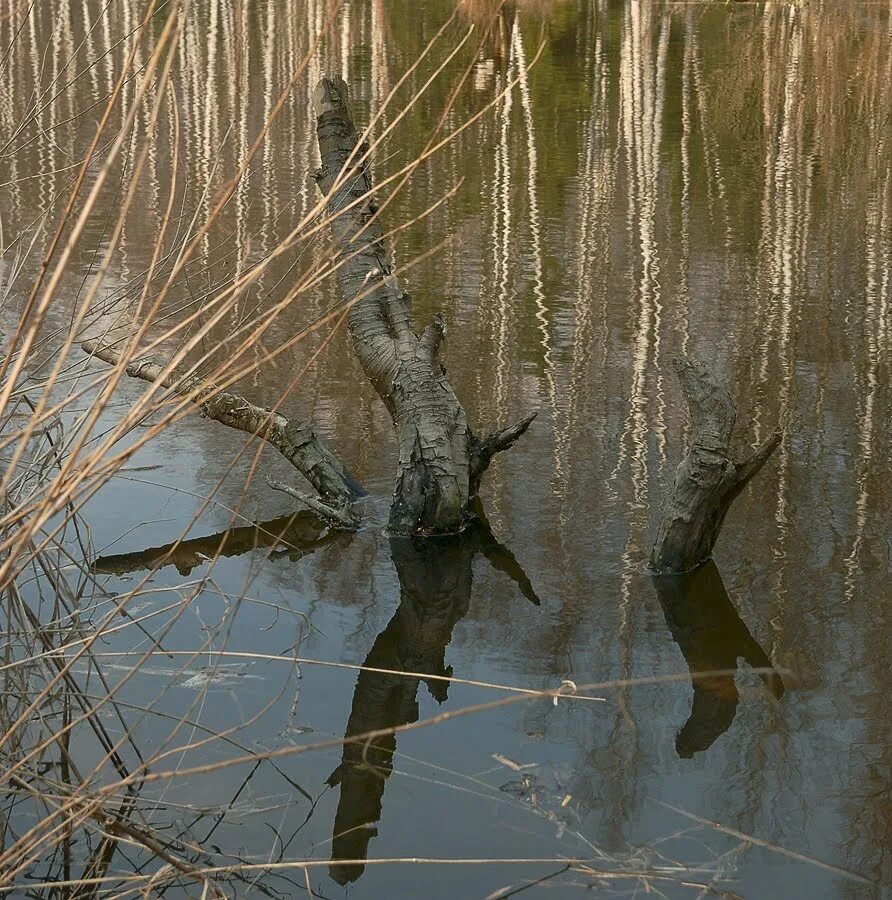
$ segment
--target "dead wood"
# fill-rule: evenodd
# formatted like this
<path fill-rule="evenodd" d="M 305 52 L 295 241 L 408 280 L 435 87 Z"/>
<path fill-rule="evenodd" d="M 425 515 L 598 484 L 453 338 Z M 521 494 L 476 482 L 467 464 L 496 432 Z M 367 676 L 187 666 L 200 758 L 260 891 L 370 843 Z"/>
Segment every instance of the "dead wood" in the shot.
<path fill-rule="evenodd" d="M 529 426 L 533 415 L 480 441 L 470 429 L 464 409 L 453 391 L 438 356 L 446 326 L 439 315 L 418 336 L 411 326 L 409 298 L 394 276 L 383 240 L 383 232 L 372 192 L 373 185 L 366 145 L 359 145 L 344 80 L 337 76 L 321 79 L 314 94 L 321 165 L 315 179 L 325 197 L 337 253 L 338 277 L 343 300 L 349 305 L 348 323 L 353 347 L 366 374 L 391 415 L 398 439 L 399 455 L 389 526 L 392 533 L 407 534 L 455 533 L 462 530 L 472 518 L 471 507 L 483 474 L 495 453 L 508 448 Z"/>
<path fill-rule="evenodd" d="M 364 493 L 360 485 L 318 435 L 309 423 L 282 415 L 251 403 L 244 398 L 223 390 L 197 376 L 183 377 L 174 371 L 164 375 L 165 366 L 151 358 L 128 363 L 125 370 L 128 376 L 161 385 L 179 395 L 191 397 L 201 415 L 234 429 L 262 438 L 281 453 L 319 493 L 321 500 L 311 504 L 316 512 L 324 511 L 327 517 L 345 527 L 355 527 L 357 521 L 350 509 L 350 503 Z M 113 365 L 119 365 L 121 353 L 110 346 L 87 340 L 81 344 L 82 349 L 96 358 Z"/>
<path fill-rule="evenodd" d="M 677 357 L 673 361 L 688 406 L 692 430 L 688 451 L 677 468 L 673 487 L 664 504 L 660 526 L 650 559 L 651 568 L 658 573 L 691 571 L 709 559 L 731 503 L 761 468 L 781 442 L 781 430 L 774 431 L 744 462 L 736 463 L 729 456 L 730 441 L 737 415 L 735 406 L 729 393 L 708 368 L 699 361 Z"/>

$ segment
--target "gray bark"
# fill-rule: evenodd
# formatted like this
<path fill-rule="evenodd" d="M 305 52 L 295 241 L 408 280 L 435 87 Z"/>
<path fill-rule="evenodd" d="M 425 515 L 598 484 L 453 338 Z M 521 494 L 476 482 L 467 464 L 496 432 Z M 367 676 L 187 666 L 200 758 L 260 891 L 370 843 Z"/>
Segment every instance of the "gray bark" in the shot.
<path fill-rule="evenodd" d="M 730 441 L 737 415 L 735 406 L 728 391 L 701 362 L 677 356 L 673 361 L 689 410 L 692 432 L 688 451 L 676 471 L 673 489 L 664 504 L 661 523 L 650 559 L 651 568 L 658 573 L 690 571 L 709 559 L 730 505 L 750 480 L 762 467 L 780 443 L 781 431 L 775 431 L 744 462 L 736 463 L 729 456 Z"/>
<path fill-rule="evenodd" d="M 359 484 L 308 423 L 286 417 L 255 405 L 240 396 L 224 391 L 198 377 L 183 378 L 174 371 L 162 379 L 163 365 L 151 359 L 129 363 L 125 371 L 129 376 L 150 382 L 157 382 L 181 395 L 193 395 L 202 415 L 227 426 L 264 439 L 277 450 L 305 477 L 321 496 L 323 503 L 316 502 L 315 510 L 325 506 L 333 520 L 350 519 L 352 524 L 356 524 L 349 507 L 351 502 L 364 493 Z M 121 357 L 119 352 L 96 341 L 85 341 L 80 345 L 84 351 L 112 365 L 118 365 Z"/>
<path fill-rule="evenodd" d="M 338 257 L 338 278 L 343 299 L 349 306 L 349 332 L 361 365 L 391 415 L 397 435 L 399 455 L 389 527 L 394 534 L 454 533 L 462 530 L 472 517 L 470 509 L 482 476 L 494 454 L 510 446 L 526 430 L 533 417 L 480 440 L 472 432 L 464 410 L 451 387 L 439 359 L 439 349 L 446 329 L 439 315 L 417 336 L 410 323 L 410 300 L 393 275 L 383 240 L 383 232 L 372 193 L 372 176 L 364 157 L 368 148 L 359 146 L 344 80 L 337 76 L 320 80 L 314 95 L 321 163 L 315 179 L 326 198 Z"/>

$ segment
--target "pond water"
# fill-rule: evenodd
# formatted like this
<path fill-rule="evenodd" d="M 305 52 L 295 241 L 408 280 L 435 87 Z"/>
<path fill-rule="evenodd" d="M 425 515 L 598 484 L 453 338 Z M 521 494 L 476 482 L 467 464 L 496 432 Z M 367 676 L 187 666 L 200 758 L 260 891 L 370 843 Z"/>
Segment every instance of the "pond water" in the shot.
<path fill-rule="evenodd" d="M 161 233 L 166 255 L 207 217 L 308 51 L 312 53 L 260 150 L 164 303 L 164 324 L 200 313 L 166 348 L 213 316 L 215 295 L 274 251 L 316 202 L 312 86 L 324 70 L 343 73 L 364 126 L 442 26 L 444 32 L 385 108 L 371 136 L 396 123 L 373 155 L 379 181 L 414 160 L 434 134 L 456 136 L 416 171 L 383 211 L 394 245 L 418 324 L 440 310 L 449 327 L 444 357 L 455 391 L 481 430 L 540 410 L 529 432 L 486 476 L 482 494 L 490 529 L 420 548 L 384 532 L 396 451 L 389 418 L 352 355 L 345 332 L 313 331 L 232 388 L 255 402 L 309 417 L 370 492 L 357 535 L 332 535 L 261 477 L 294 478 L 272 451 L 242 454 L 244 435 L 187 415 L 140 448 L 81 508 L 100 587 L 114 597 L 138 587 L 123 626 L 93 648 L 110 685 L 120 681 L 153 635 L 160 647 L 119 687 L 120 712 L 133 734 L 121 751 L 128 766 L 163 753 L 151 771 L 193 770 L 142 785 L 135 814 L 197 868 L 251 864 L 222 882 L 233 896 L 404 897 L 613 896 L 658 889 L 668 896 L 879 897 L 892 882 L 891 474 L 892 9 L 880 3 L 758 3 L 540 2 L 505 6 L 486 34 L 497 4 L 407 0 L 347 2 L 327 28 L 323 1 L 194 4 L 183 12 L 178 55 L 156 119 L 145 105 L 105 184 L 48 315 L 48 330 L 69 328 L 75 299 L 112 246 L 96 302 L 103 322 L 125 330 Z M 58 0 L 0 14 L 1 281 L 20 266 L 2 316 L 9 333 L 139 23 L 137 3 Z M 664 498 L 685 445 L 688 415 L 670 361 L 679 352 L 705 359 L 728 384 L 739 408 L 736 444 L 741 455 L 783 422 L 784 444 L 733 507 L 710 565 L 694 582 L 659 591 L 644 568 Z M 238 327 L 283 298 L 328 252 L 324 235 L 276 253 L 196 347 L 206 366 L 236 356 Z M 338 300 L 333 276 L 298 294 L 264 332 L 261 349 L 284 345 Z M 148 385 L 123 378 L 94 432 L 112 427 Z M 107 877 L 158 870 L 143 848 L 119 843 Z M 22 897 L 32 883 L 64 877 L 50 849 L 15 879 Z M 4 845 L 9 847 L 38 814 L 4 804 Z M 66 392 L 103 370 L 74 351 Z M 135 65 L 143 66 L 168 14 L 161 8 L 143 36 Z M 144 147 L 147 152 L 120 235 L 112 227 Z M 404 103 L 462 41 L 457 53 L 402 120 Z M 73 741 L 86 771 L 100 757 L 86 730 Z M 138 91 L 134 76 L 113 116 L 110 141 Z M 343 735 L 420 724 L 342 748 Z M 94 831 L 75 847 L 74 873 L 100 840 Z M 23 589 L 38 613 L 50 608 L 37 580 Z M 74 668 L 88 693 L 102 694 L 92 667 Z M 201 896 L 201 886 L 185 877 L 166 896 Z M 492 687 L 574 692 L 560 700 Z M 97 592 L 83 616 L 99 616 L 110 607 Z M 27 372 L 37 381 L 54 359 L 49 351 Z M 70 429 L 95 391 L 65 411 Z M 123 735 L 121 720 L 103 711 L 111 735 Z"/>

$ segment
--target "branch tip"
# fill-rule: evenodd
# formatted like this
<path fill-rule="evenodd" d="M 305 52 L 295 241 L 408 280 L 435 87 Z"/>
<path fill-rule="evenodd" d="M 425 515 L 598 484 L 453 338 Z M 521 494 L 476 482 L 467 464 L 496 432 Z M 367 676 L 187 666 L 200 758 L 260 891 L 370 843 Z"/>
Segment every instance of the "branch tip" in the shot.
<path fill-rule="evenodd" d="M 360 522 L 348 505 L 338 508 L 328 504 L 315 497 L 302 492 L 285 483 L 266 476 L 266 482 L 271 489 L 285 493 L 301 502 L 328 522 L 334 526 L 343 529 L 356 530 Z"/>

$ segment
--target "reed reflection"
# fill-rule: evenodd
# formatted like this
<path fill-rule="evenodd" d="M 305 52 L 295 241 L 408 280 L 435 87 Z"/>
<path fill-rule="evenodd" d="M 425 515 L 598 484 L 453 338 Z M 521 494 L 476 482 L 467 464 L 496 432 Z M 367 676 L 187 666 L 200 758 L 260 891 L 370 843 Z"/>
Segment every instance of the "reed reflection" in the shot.
<path fill-rule="evenodd" d="M 422 542 L 394 537 L 389 541 L 400 589 L 400 605 L 375 641 L 357 678 L 341 762 L 328 778 L 328 785 L 340 787 L 340 797 L 333 826 L 332 859 L 346 862 L 330 866 L 330 876 L 341 885 L 356 881 L 362 874 L 370 840 L 376 836 L 386 782 L 392 772 L 397 740 L 394 732 L 369 739 L 350 740 L 355 736 L 399 727 L 419 720 L 418 690 L 422 681 L 438 704 L 445 702 L 453 670 L 444 660 L 455 626 L 468 613 L 473 582 L 473 561 L 480 552 L 494 568 L 509 575 L 526 598 L 537 606 L 540 602 L 530 582 L 510 550 L 496 540 L 479 506 L 477 524 L 461 535 Z"/>
<path fill-rule="evenodd" d="M 687 663 L 694 692 L 691 714 L 676 736 L 676 751 L 681 758 L 689 758 L 707 749 L 730 728 L 736 714 L 739 698 L 735 675 L 740 657 L 759 672 L 759 676 L 771 694 L 779 700 L 784 694 L 785 688 L 769 657 L 751 634 L 729 598 L 720 573 L 713 560 L 709 561 L 693 571 L 685 574 L 654 576 L 653 580 L 667 624 Z"/>

